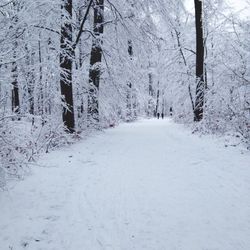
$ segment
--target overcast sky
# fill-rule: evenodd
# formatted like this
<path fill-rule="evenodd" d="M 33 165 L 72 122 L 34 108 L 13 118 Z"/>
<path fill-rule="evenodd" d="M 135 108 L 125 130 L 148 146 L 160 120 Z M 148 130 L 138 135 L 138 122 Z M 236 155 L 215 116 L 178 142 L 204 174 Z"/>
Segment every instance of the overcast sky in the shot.
<path fill-rule="evenodd" d="M 247 0 L 225 0 L 229 6 L 231 6 L 236 12 L 242 10 L 244 10 L 244 16 L 249 16 L 250 18 L 250 9 L 246 10 L 247 2 Z M 188 10 L 192 11 L 192 10 L 194 6 L 194 0 L 185 0 L 185 4 Z M 250 7 L 249 4 L 248 6 Z"/>
<path fill-rule="evenodd" d="M 227 0 L 228 4 L 229 4 L 237 10 L 240 10 L 245 8 L 247 4 L 247 1 L 245 0 Z"/>

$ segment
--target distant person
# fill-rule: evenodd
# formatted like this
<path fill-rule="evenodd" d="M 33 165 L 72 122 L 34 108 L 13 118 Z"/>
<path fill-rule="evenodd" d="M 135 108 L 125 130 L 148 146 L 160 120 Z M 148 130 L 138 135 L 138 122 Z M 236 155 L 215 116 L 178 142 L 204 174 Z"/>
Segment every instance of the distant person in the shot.
<path fill-rule="evenodd" d="M 169 112 L 170 110 L 170 116 L 174 115 L 173 114 L 173 108 L 171 106 Z"/>
<path fill-rule="evenodd" d="M 161 118 L 164 119 L 164 113 L 161 113 Z"/>
<path fill-rule="evenodd" d="M 157 119 L 161 118 L 160 117 L 160 113 L 157 113 Z"/>

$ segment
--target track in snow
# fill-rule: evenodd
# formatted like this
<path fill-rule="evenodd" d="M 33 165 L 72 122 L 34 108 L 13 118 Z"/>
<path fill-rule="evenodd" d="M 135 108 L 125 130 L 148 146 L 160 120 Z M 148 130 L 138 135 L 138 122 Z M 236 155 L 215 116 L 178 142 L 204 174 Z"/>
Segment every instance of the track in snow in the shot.
<path fill-rule="evenodd" d="M 224 147 L 207 137 L 200 138 L 182 127 L 168 120 L 144 120 L 136 123 L 122 125 L 117 128 L 108 130 L 70 147 L 47 155 L 41 162 L 47 168 L 37 168 L 32 176 L 17 184 L 7 193 L 0 193 L 0 250 L 19 250 L 24 249 L 35 250 L 179 250 L 250 250 L 250 157 L 249 153 L 241 154 L 238 149 Z"/>

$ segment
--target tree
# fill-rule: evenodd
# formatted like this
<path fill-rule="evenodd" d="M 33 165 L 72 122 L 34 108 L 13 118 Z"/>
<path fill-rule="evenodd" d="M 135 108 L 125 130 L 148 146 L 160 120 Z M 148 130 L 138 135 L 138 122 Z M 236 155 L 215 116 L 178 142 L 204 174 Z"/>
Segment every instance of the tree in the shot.
<path fill-rule="evenodd" d="M 63 121 L 65 125 L 67 130 L 71 133 L 75 131 L 75 123 L 74 112 L 73 95 L 72 70 L 74 54 L 73 46 L 72 41 L 73 41 L 72 18 L 72 11 L 73 7 L 72 4 L 72 0 L 67 0 L 62 2 L 62 16 L 61 33 L 60 50 L 61 48 L 60 55 L 60 66 L 61 70 L 60 75 L 60 79 L 61 93 L 63 100 Z"/>
<path fill-rule="evenodd" d="M 202 0 L 194 0 L 195 6 L 195 13 L 196 35 L 196 91 L 194 113 L 194 121 L 201 121 L 203 117 L 204 101 L 205 88 L 204 75 L 204 49 L 203 28 L 203 14 L 202 16 L 203 9 L 203 5 Z"/>
<path fill-rule="evenodd" d="M 12 19 L 12 25 L 9 27 L 14 30 L 13 52 L 13 59 L 11 72 L 12 74 L 12 111 L 17 114 L 21 113 L 20 112 L 20 102 L 19 95 L 18 76 L 18 69 L 16 59 L 16 52 L 18 44 L 17 40 L 18 38 L 18 26 L 17 28 L 18 22 L 18 12 L 19 8 L 18 3 L 17 1 L 13 1 L 13 9 L 14 15 Z"/>
<path fill-rule="evenodd" d="M 91 53 L 90 60 L 89 81 L 88 104 L 88 122 L 91 124 L 97 124 L 99 121 L 99 100 L 98 98 L 100 82 L 101 71 L 102 53 L 103 53 L 102 48 L 102 37 L 104 29 L 104 0 L 96 0 L 94 4 L 94 37 L 92 43 Z"/>

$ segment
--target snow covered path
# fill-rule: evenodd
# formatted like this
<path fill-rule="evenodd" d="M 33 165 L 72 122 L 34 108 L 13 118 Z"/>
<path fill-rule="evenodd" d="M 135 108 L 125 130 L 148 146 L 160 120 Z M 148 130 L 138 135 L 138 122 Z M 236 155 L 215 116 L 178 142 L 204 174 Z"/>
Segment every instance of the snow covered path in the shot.
<path fill-rule="evenodd" d="M 241 154 L 239 149 L 228 148 L 207 137 L 200 138 L 182 127 L 168 120 L 144 120 L 133 124 L 124 124 L 114 129 L 110 129 L 68 148 L 47 155 L 39 162 L 47 166 L 35 169 L 33 175 L 18 183 L 8 192 L 0 193 L 0 250 L 112 250 L 250 250 L 250 153 Z"/>

